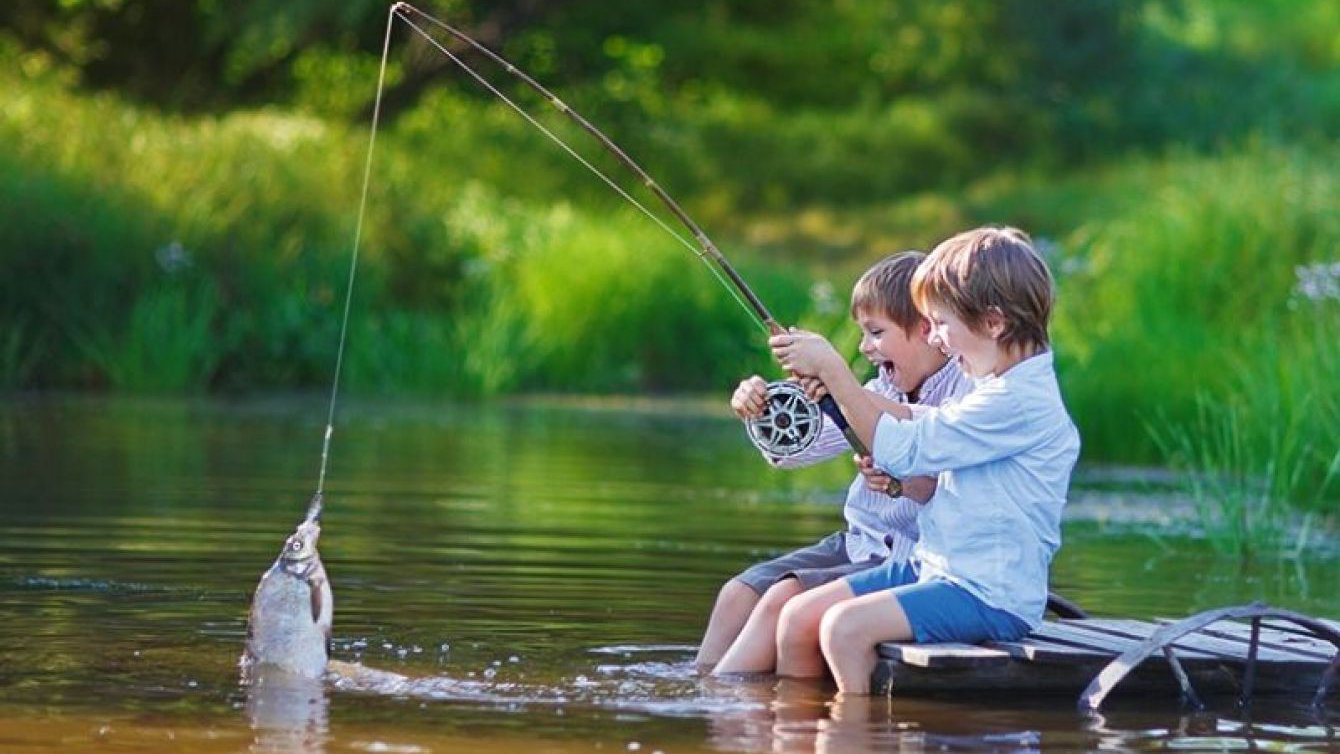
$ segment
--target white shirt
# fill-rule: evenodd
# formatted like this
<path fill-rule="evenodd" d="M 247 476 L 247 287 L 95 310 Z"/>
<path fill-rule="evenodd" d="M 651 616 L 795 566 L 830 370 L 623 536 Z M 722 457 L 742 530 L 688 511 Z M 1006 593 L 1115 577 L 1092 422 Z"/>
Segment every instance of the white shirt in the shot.
<path fill-rule="evenodd" d="M 966 397 L 902 422 L 886 414 L 877 422 L 873 452 L 876 465 L 896 477 L 939 473 L 937 491 L 920 516 L 920 538 L 912 556 L 921 562 L 920 581 L 941 577 L 961 586 L 991 606 L 1008 611 L 1035 628 L 1041 622 L 1046 604 L 1049 562 L 1061 543 L 1060 522 L 1072 471 L 1080 450 L 1079 435 L 1063 404 L 1054 372 L 1052 352 L 1048 351 L 1020 362 L 1002 375 L 983 377 Z"/>
<path fill-rule="evenodd" d="M 845 544 L 849 560 L 854 563 L 875 559 L 882 560 L 892 557 L 902 561 L 909 557 L 918 538 L 918 515 L 922 505 L 907 497 L 894 497 L 868 489 L 862 475 L 858 473 L 848 488 L 843 511 L 847 526 Z M 839 428 L 824 415 L 820 432 L 813 443 L 802 452 L 785 459 L 767 457 L 770 463 L 781 468 L 802 467 L 852 452 L 850 446 Z M 918 392 L 918 405 L 937 406 L 947 399 L 966 394 L 972 387 L 971 382 L 952 361 L 947 361 L 942 368 L 925 379 Z M 877 377 L 866 384 L 865 389 L 893 400 L 907 403 L 907 397 L 894 386 L 890 375 L 882 367 Z"/>

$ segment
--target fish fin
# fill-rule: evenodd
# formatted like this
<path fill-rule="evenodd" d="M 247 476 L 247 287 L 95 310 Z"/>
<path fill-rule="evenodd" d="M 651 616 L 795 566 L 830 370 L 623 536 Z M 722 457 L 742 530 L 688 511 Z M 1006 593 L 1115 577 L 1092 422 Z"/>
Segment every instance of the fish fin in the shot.
<path fill-rule="evenodd" d="M 317 578 L 309 580 L 309 587 L 311 612 L 312 622 L 319 623 L 322 613 L 323 605 L 322 585 L 325 579 Z"/>

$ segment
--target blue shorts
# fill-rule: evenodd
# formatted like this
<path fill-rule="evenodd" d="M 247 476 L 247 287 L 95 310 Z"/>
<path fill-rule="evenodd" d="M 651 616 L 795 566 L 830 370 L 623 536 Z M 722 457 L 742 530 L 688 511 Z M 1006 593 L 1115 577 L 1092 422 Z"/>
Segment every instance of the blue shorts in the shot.
<path fill-rule="evenodd" d="M 939 578 L 919 583 L 916 565 L 912 561 L 891 561 L 879 567 L 847 576 L 846 581 L 857 597 L 886 589 L 898 602 L 905 614 L 913 631 L 915 642 L 922 643 L 957 642 L 973 644 L 988 640 L 1013 641 L 1029 633 L 1031 627 L 1012 613 L 992 607 L 960 586 Z"/>

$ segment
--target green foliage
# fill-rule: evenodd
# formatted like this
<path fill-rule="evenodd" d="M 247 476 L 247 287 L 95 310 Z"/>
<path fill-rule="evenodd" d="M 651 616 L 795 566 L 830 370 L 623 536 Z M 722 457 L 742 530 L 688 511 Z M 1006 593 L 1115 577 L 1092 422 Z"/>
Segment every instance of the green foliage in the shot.
<path fill-rule="evenodd" d="M 217 312 L 217 295 L 211 284 L 182 282 L 145 291 L 134 303 L 124 325 L 96 326 L 89 332 L 73 331 L 71 336 L 78 352 L 104 376 L 111 388 L 131 392 L 181 392 L 206 388 L 221 350 L 213 341 L 213 322 Z"/>
<path fill-rule="evenodd" d="M 1068 396 L 1077 407 L 1085 440 L 1105 456 L 1135 460 L 1151 458 L 1153 449 L 1146 439 L 1130 434 L 1131 421 L 1160 405 L 1171 422 L 1192 420 L 1198 391 L 1221 395 L 1237 363 L 1271 356 L 1262 348 L 1279 337 L 1279 324 L 1288 320 L 1298 266 L 1330 260 L 1340 242 L 1340 219 L 1333 210 L 1340 188 L 1328 166 L 1336 153 L 1258 147 L 1222 161 L 1187 158 L 1132 167 L 1147 188 L 1144 200 L 1110 220 L 1091 223 L 1062 242 L 1070 254 L 1059 262 L 1064 274 L 1055 332 L 1063 351 Z M 1296 368 L 1310 371 L 1324 365 L 1304 362 Z"/>
<path fill-rule="evenodd" d="M 26 322 L 45 312 L 41 333 L 16 326 L 6 348 L 7 382 L 46 385 L 87 384 L 139 391 L 322 385 L 332 377 L 349 260 L 349 241 L 365 137 L 300 117 L 258 111 L 190 121 L 155 117 L 105 97 L 86 102 L 56 87 L 30 86 L 3 111 L 0 132 L 25 135 L 0 190 L 13 194 L 8 232 L 5 321 Z M 544 206 L 430 169 L 414 147 L 418 134 L 411 128 L 384 143 L 367 219 L 350 336 L 348 379 L 354 389 L 485 395 L 515 389 L 664 390 L 723 385 L 747 368 L 766 369 L 766 352 L 745 316 L 693 255 L 640 216 L 570 205 Z M 749 269 L 762 295 L 783 305 L 777 314 L 795 322 L 808 304 L 800 274 Z M 59 130 L 35 127 L 52 112 L 63 119 Z M 115 186 L 120 193 L 110 200 L 90 186 Z"/>
<path fill-rule="evenodd" d="M 1180 469 L 1209 540 L 1220 550 L 1240 555 L 1285 548 L 1296 554 L 1307 545 L 1314 514 L 1323 510 L 1328 494 L 1334 496 L 1340 473 L 1340 444 L 1332 432 L 1340 418 L 1333 385 L 1340 354 L 1338 341 L 1340 317 L 1331 312 L 1329 322 L 1319 329 L 1314 321 L 1301 326 L 1323 332 L 1326 339 L 1290 338 L 1289 346 L 1303 346 L 1304 363 L 1324 362 L 1323 370 L 1283 370 L 1278 348 L 1266 348 L 1256 361 L 1242 365 L 1235 385 L 1219 396 L 1198 395 L 1196 416 L 1188 421 L 1151 421 L 1151 434 L 1174 467 Z"/>
<path fill-rule="evenodd" d="M 30 170 L 10 153 L 0 157 L 0 247 L 4 255 L 4 272 L 0 276 L 0 332 L 4 332 L 4 382 L 10 387 L 26 387 L 38 384 L 89 385 L 102 380 L 69 357 L 71 332 L 115 324 L 133 303 L 135 286 L 152 265 L 151 219 L 136 207 L 80 180 Z M 9 104 L 23 110 L 33 104 L 21 96 Z M 7 143 L 15 144 L 19 141 L 6 136 Z"/>
<path fill-rule="evenodd" d="M 3 322 L 3 334 L 0 334 L 0 389 L 11 390 L 22 386 L 27 383 L 42 355 L 41 344 L 34 342 L 30 334 L 31 328 L 23 319 Z"/>
<path fill-rule="evenodd" d="M 1323 511 L 1334 492 L 1337 357 L 1333 300 L 1300 300 L 1298 271 L 1334 262 L 1340 238 L 1335 165 L 1340 134 L 1340 16 L 1332 4 L 1250 0 L 991 0 L 687 4 L 658 0 L 642 3 L 435 3 L 423 7 L 475 30 L 612 136 L 711 231 L 781 322 L 818 328 L 851 346 L 844 293 L 865 264 L 897 248 L 924 247 L 970 224 L 1007 221 L 1033 231 L 1051 257 L 1061 295 L 1054 331 L 1065 390 L 1092 458 L 1122 461 L 1178 460 L 1196 480 L 1239 480 L 1202 496 L 1229 502 L 1233 484 L 1268 498 Z M 385 3 L 45 0 L 0 6 L 0 140 L 0 386 L 168 390 L 326 387 L 332 377 L 385 14 Z M 366 216 L 345 365 L 352 390 L 489 395 L 520 391 L 720 390 L 748 371 L 772 372 L 760 333 L 703 266 L 532 127 L 400 27 L 394 37 L 387 99 Z M 583 132 L 499 70 L 480 70 L 582 155 L 659 214 L 659 205 Z"/>

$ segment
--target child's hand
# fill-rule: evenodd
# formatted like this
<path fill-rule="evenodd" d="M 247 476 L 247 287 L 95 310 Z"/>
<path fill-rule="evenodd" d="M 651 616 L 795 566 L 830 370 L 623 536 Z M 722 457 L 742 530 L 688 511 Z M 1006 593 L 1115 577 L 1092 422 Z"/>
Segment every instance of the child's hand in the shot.
<path fill-rule="evenodd" d="M 761 377 L 754 375 L 742 381 L 737 387 L 731 399 L 730 404 L 732 409 L 738 418 L 745 420 L 761 417 L 765 407 L 767 387 L 766 383 Z"/>
<path fill-rule="evenodd" d="M 872 491 L 880 493 L 888 494 L 893 487 L 894 479 L 873 465 L 873 459 L 869 456 L 853 455 L 853 459 L 865 480 L 866 487 Z"/>
<path fill-rule="evenodd" d="M 807 397 L 812 401 L 817 402 L 821 400 L 828 394 L 828 390 L 822 381 L 817 378 L 809 377 L 794 377 L 793 379 L 805 392 Z"/>
<path fill-rule="evenodd" d="M 828 341 L 820 335 L 804 331 L 794 329 L 788 332 L 770 337 L 769 342 L 775 356 L 783 368 L 801 377 L 821 378 L 826 370 L 846 368 L 845 362 Z"/>

